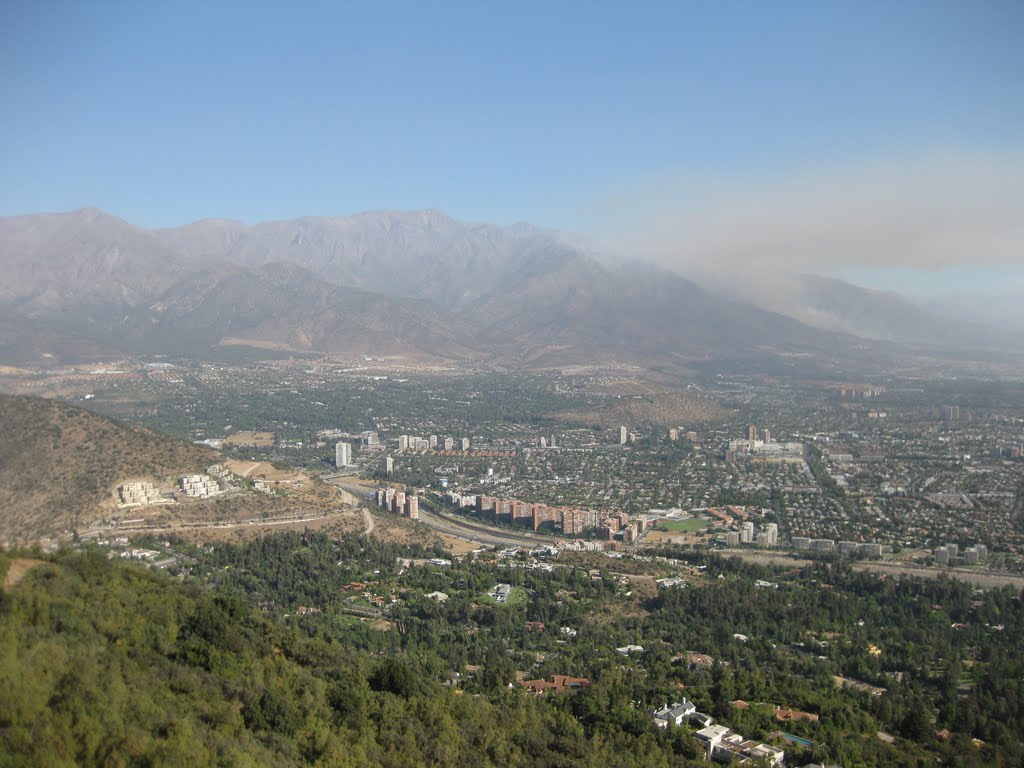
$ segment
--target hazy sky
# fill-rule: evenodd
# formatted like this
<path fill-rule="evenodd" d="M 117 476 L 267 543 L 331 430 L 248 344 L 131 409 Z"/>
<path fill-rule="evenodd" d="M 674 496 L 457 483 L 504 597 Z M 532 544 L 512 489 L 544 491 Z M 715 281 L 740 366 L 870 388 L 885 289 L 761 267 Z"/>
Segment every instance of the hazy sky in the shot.
<path fill-rule="evenodd" d="M 440 208 L 459 218 L 509 223 L 519 220 L 658 245 L 660 258 L 680 261 L 769 259 L 835 273 L 884 274 L 887 260 L 913 270 L 969 259 L 1011 272 L 1024 258 L 1020 230 L 1024 144 L 1024 1 L 916 2 L 514 2 L 147 3 L 10 0 L 0 4 L 0 215 L 96 205 L 142 226 L 167 226 L 210 216 L 260 220 L 388 208 Z M 917 228 L 955 216 L 960 199 L 969 204 L 968 219 L 933 249 Z M 971 255 L 949 255 L 966 241 Z M 975 248 L 979 227 L 989 236 Z"/>

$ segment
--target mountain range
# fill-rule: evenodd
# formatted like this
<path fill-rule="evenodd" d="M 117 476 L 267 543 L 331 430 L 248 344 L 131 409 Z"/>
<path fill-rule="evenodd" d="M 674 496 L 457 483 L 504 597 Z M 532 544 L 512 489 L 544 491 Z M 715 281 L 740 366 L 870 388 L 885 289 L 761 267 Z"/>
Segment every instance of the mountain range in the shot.
<path fill-rule="evenodd" d="M 373 212 L 343 217 L 298 219 L 249 225 L 227 220 L 205 220 L 177 228 L 146 230 L 96 209 L 0 218 L 0 253 L 6 278 L 0 285 L 0 363 L 73 362 L 142 353 L 206 355 L 228 345 L 319 354 L 393 356 L 421 360 L 471 361 L 510 367 L 539 367 L 601 362 L 674 365 L 712 358 L 808 355 L 824 359 L 853 359 L 898 354 L 895 344 L 967 345 L 992 340 L 983 326 L 966 326 L 930 313 L 900 297 L 814 276 L 798 276 L 785 292 L 768 292 L 755 302 L 749 293 L 709 290 L 672 271 L 639 261 L 611 264 L 599 261 L 558 233 L 523 224 L 506 227 L 460 222 L 438 211 Z"/>

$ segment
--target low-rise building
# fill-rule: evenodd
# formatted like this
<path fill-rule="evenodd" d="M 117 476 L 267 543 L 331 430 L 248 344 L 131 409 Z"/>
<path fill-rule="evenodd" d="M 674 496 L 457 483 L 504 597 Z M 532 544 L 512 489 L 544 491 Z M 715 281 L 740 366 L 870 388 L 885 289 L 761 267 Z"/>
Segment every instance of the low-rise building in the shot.
<path fill-rule="evenodd" d="M 686 720 L 688 716 L 696 712 L 696 706 L 691 702 L 684 698 L 681 702 L 672 704 L 656 711 L 653 716 L 656 724 L 659 728 L 666 728 L 670 722 L 679 727 Z"/>
<path fill-rule="evenodd" d="M 628 644 L 628 645 L 621 647 L 616 648 L 616 651 L 624 655 L 629 655 L 635 653 L 644 653 L 644 647 L 639 645 L 632 644 Z"/>
<path fill-rule="evenodd" d="M 190 497 L 203 499 L 218 495 L 223 492 L 218 481 L 206 474 L 184 475 L 180 480 L 180 486 L 184 494 Z"/>
<path fill-rule="evenodd" d="M 121 484 L 118 489 L 121 506 L 126 507 L 147 506 L 164 502 L 161 492 L 151 482 L 144 481 Z"/>

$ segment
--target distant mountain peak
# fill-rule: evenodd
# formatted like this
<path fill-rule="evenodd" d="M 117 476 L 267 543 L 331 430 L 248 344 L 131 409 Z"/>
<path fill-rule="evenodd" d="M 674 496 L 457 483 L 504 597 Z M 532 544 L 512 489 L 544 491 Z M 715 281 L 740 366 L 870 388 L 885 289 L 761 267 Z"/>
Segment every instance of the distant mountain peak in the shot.
<path fill-rule="evenodd" d="M 88 208 L 59 220 L 17 218 L 0 221 L 0 247 L 14 267 L 0 293 L 0 311 L 11 312 L 11 327 L 35 327 L 15 322 L 19 316 L 41 321 L 54 339 L 70 334 L 127 351 L 203 354 L 223 342 L 331 354 L 391 354 L 536 366 L 613 361 L 663 365 L 667 361 L 808 352 L 833 358 L 861 343 L 740 301 L 724 301 L 680 276 L 644 262 L 602 265 L 568 235 L 522 223 L 509 226 L 462 222 L 437 209 L 370 211 L 342 217 L 309 217 L 247 225 L 227 219 L 206 219 L 181 227 L 150 230 L 105 224 L 107 214 Z"/>

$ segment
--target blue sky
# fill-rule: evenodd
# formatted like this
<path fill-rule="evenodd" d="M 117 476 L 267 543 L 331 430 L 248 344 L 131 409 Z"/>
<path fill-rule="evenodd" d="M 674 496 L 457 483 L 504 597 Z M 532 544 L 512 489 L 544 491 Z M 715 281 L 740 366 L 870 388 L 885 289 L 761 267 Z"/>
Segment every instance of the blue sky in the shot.
<path fill-rule="evenodd" d="M 701 185 L 770 189 L 810 175 L 842 179 L 862 168 L 918 166 L 932 156 L 981 157 L 1018 171 L 1024 136 L 1024 2 L 602 2 L 518 3 L 448 2 L 212 3 L 22 2 L 0 4 L 0 215 L 98 206 L 142 226 L 171 226 L 206 217 L 238 218 L 246 222 L 387 208 L 440 208 L 459 218 L 509 223 L 520 220 L 578 231 L 601 230 L 625 195 L 633 195 L 618 229 L 642 226 L 641 210 L 671 178 L 700 193 Z"/>

